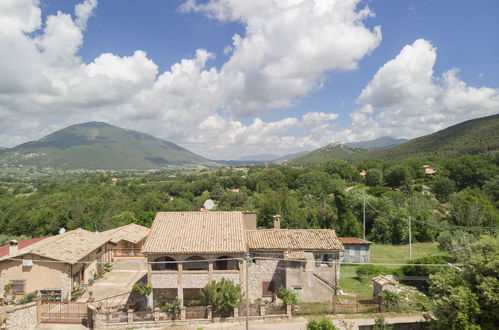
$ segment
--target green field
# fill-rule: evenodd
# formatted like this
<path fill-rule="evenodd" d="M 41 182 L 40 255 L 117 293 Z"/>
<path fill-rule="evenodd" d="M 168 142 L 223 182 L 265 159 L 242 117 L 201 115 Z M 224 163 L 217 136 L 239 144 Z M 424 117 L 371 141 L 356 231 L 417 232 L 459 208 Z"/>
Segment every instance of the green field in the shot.
<path fill-rule="evenodd" d="M 370 253 L 371 253 L 370 261 L 374 263 L 392 263 L 399 264 L 407 262 L 409 259 L 409 245 L 392 245 L 372 244 Z M 367 280 L 362 281 L 356 278 L 356 271 L 359 266 L 355 265 L 342 265 L 340 269 L 340 279 L 339 281 L 341 290 L 346 293 L 354 293 L 363 296 L 368 296 L 372 295 L 372 285 L 371 281 Z M 433 242 L 429 243 L 416 243 L 412 245 L 412 254 L 413 258 L 417 258 L 434 254 L 441 252 L 438 248 L 438 243 Z"/>

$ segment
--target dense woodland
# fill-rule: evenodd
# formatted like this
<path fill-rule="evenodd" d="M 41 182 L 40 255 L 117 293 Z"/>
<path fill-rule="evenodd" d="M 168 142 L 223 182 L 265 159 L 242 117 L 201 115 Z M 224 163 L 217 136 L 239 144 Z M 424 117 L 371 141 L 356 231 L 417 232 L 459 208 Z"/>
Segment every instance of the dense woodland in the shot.
<path fill-rule="evenodd" d="M 341 236 L 362 237 L 363 204 L 366 199 L 366 239 L 379 243 L 405 244 L 408 240 L 408 220 L 411 216 L 413 242 L 434 241 L 440 233 L 463 227 L 472 234 L 480 232 L 476 227 L 494 227 L 499 225 L 498 199 L 499 191 L 499 155 L 481 154 L 448 159 L 431 159 L 409 158 L 399 162 L 372 160 L 354 162 L 334 161 L 301 168 L 283 165 L 250 167 L 246 170 L 221 169 L 188 174 L 176 174 L 157 172 L 142 175 L 114 174 L 120 181 L 112 183 L 113 175 L 91 174 L 76 176 L 62 182 L 53 178 L 39 178 L 35 187 L 32 177 L 28 183 L 8 177 L 0 177 L 0 229 L 4 241 L 10 237 L 23 235 L 34 237 L 56 234 L 60 228 L 73 229 L 80 227 L 94 231 L 100 231 L 133 222 L 149 226 L 157 211 L 177 211 L 200 210 L 209 197 L 217 203 L 215 210 L 258 210 L 258 226 L 270 227 L 273 214 L 282 214 L 283 228 L 333 228 Z M 426 163 L 438 169 L 434 175 L 426 175 L 423 168 Z M 424 185 L 431 187 L 431 194 L 423 194 Z M 364 178 L 359 175 L 360 170 L 366 170 L 367 174 Z"/>

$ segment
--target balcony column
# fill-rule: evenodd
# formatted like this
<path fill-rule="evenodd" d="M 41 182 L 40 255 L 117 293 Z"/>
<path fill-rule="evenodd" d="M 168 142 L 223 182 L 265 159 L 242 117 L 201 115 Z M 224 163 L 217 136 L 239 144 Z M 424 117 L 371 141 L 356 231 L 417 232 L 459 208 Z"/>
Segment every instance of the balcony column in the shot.
<path fill-rule="evenodd" d="M 211 260 L 209 261 L 208 262 L 208 268 L 209 276 L 208 281 L 211 282 L 213 277 L 213 261 Z"/>
<path fill-rule="evenodd" d="M 179 263 L 177 264 L 178 272 L 178 279 L 177 296 L 181 303 L 181 306 L 184 306 L 183 293 L 183 263 Z"/>

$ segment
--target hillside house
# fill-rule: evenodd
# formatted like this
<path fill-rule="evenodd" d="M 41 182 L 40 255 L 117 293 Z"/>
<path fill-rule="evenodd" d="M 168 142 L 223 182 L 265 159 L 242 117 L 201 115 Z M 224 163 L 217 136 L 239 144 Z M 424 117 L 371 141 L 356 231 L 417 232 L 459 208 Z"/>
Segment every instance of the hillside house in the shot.
<path fill-rule="evenodd" d="M 436 167 L 435 167 L 431 165 L 423 165 L 422 167 L 424 170 L 426 175 L 432 175 L 436 173 L 437 171 Z"/>
<path fill-rule="evenodd" d="M 212 280 L 229 279 L 244 286 L 246 277 L 246 258 L 249 253 L 252 258 L 249 266 L 249 299 L 264 298 L 272 298 L 281 286 L 296 290 L 302 297 L 303 301 L 329 301 L 336 288 L 339 271 L 338 259 L 343 249 L 333 230 L 292 230 L 280 229 L 278 221 L 274 230 L 256 230 L 256 214 L 251 212 L 159 212 L 156 216 L 143 249 L 148 261 L 148 283 L 154 288 L 148 304 L 160 305 L 170 301 L 177 297 L 184 302 L 200 298 L 200 289 Z"/>
<path fill-rule="evenodd" d="M 340 258 L 340 262 L 361 263 L 365 263 L 369 262 L 370 258 L 370 245 L 373 243 L 359 238 L 351 237 L 338 237 L 339 241 L 343 244 L 344 248 L 344 254 Z"/>

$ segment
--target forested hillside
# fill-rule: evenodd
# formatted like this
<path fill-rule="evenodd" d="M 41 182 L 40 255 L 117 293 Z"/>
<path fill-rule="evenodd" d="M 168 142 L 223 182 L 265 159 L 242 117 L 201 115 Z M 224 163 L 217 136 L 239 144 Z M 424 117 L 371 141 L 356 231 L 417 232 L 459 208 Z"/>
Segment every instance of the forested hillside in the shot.
<path fill-rule="evenodd" d="M 383 159 L 403 159 L 409 157 L 454 157 L 465 154 L 493 153 L 499 151 L 499 115 L 485 117 L 471 120 L 447 128 L 432 134 L 413 139 L 393 147 L 385 148 L 374 148 L 372 143 L 377 144 L 376 140 L 364 142 L 347 144 L 343 145 L 339 144 L 331 144 L 321 148 L 312 151 L 300 157 L 291 160 L 289 163 L 295 165 L 312 165 L 331 160 L 342 160 L 351 161 L 376 158 Z M 363 149 L 369 148 L 373 150 Z"/>
<path fill-rule="evenodd" d="M 408 216 L 413 219 L 413 241 L 432 241 L 442 232 L 457 226 L 465 228 L 495 226 L 499 225 L 498 205 L 499 191 L 499 157 L 484 154 L 447 159 L 410 158 L 397 162 L 375 160 L 361 161 L 350 164 L 343 161 L 331 161 L 318 165 L 301 168 L 279 165 L 268 167 L 258 165 L 242 171 L 222 169 L 189 174 L 154 173 L 140 176 L 121 173 L 114 182 L 111 175 L 92 175 L 70 178 L 69 182 L 55 182 L 55 178 L 39 178 L 36 186 L 33 178 L 28 182 L 7 177 L 0 178 L 0 232 L 6 235 L 26 235 L 34 237 L 55 234 L 62 227 L 69 229 L 81 227 L 94 231 L 100 231 L 133 222 L 149 226 L 156 211 L 176 211 L 199 210 L 208 197 L 216 201 L 216 210 L 255 210 L 259 212 L 257 224 L 261 227 L 270 227 L 273 214 L 282 214 L 284 228 L 333 228 L 342 236 L 362 236 L 362 213 L 364 194 L 366 198 L 366 222 L 367 238 L 375 242 L 398 244 L 406 243 L 408 239 Z M 437 172 L 432 176 L 426 175 L 422 166 L 427 164 L 435 165 Z M 358 175 L 360 170 L 367 170 L 365 178 Z M 428 195 L 423 185 L 429 186 L 432 190 Z"/>
<path fill-rule="evenodd" d="M 499 150 L 499 114 L 491 116 L 470 120 L 450 127 L 432 134 L 414 139 L 402 144 L 389 149 L 374 151 L 368 156 L 395 159 L 402 159 L 406 157 L 415 156 L 434 155 L 442 157 L 448 156 L 452 157 L 464 154 L 477 154 L 483 152 L 494 152 Z"/>

